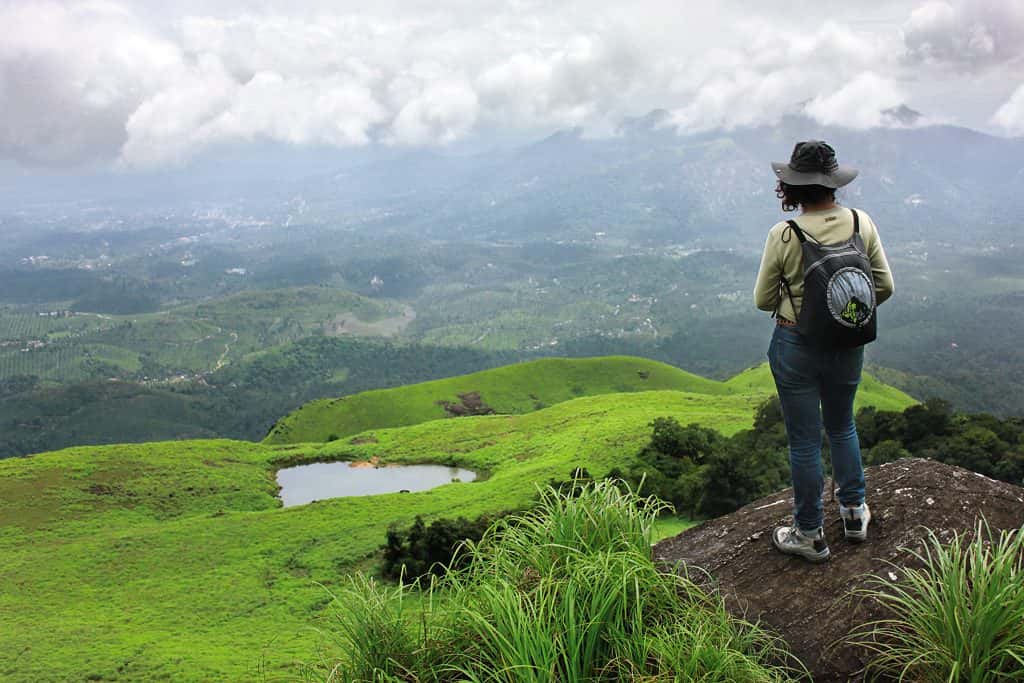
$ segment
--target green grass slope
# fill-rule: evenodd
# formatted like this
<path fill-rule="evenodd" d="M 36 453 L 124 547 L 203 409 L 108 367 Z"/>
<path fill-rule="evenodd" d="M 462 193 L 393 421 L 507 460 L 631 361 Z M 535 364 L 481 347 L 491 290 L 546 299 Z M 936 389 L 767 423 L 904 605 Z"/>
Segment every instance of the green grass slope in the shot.
<path fill-rule="evenodd" d="M 280 420 L 267 436 L 266 443 L 323 442 L 333 435 L 342 438 L 370 429 L 411 425 L 448 416 L 442 402 L 460 403 L 459 394 L 478 393 L 485 404 L 500 414 L 521 414 L 583 396 L 665 389 L 713 395 L 734 393 L 720 383 L 700 377 L 660 362 L 634 357 L 602 357 L 581 359 L 553 358 L 521 363 L 450 378 L 389 389 L 370 391 L 341 398 L 313 401 Z"/>
<path fill-rule="evenodd" d="M 312 401 L 277 422 L 264 441 L 269 444 L 323 442 L 333 437 L 343 438 L 371 429 L 412 425 L 447 417 L 444 402 L 460 404 L 459 394 L 478 393 L 485 404 L 499 414 L 522 414 L 582 396 L 655 390 L 672 390 L 714 396 L 737 394 L 771 395 L 775 388 L 767 364 L 751 369 L 726 382 L 710 380 L 657 361 L 642 358 L 616 356 L 584 359 L 555 358 L 532 361 L 445 379 L 381 390 L 368 391 L 340 398 Z M 884 409 L 897 409 L 913 401 L 909 396 L 866 375 L 858 396 L 858 408 L 869 404 Z"/>
<path fill-rule="evenodd" d="M 856 397 L 854 407 L 855 412 L 868 405 L 881 410 L 900 411 L 918 401 L 904 392 L 880 381 L 869 373 L 864 372 Z M 769 365 L 765 363 L 744 371 L 724 382 L 725 386 L 738 393 L 752 393 L 761 392 L 769 395 L 775 392 L 774 382 Z"/>
<path fill-rule="evenodd" d="M 537 483 L 566 476 L 573 467 L 582 465 L 598 476 L 614 466 L 627 464 L 649 437 L 649 421 L 664 414 L 731 433 L 751 425 L 754 409 L 765 396 L 764 387 L 715 395 L 667 390 L 585 396 L 529 413 L 430 421 L 400 428 L 378 429 L 329 443 L 276 446 L 232 441 L 194 441 L 79 448 L 0 462 L 0 681 L 106 680 L 111 681 L 240 681 L 296 673 L 296 662 L 313 658 L 318 636 L 309 626 L 325 613 L 328 589 L 368 565 L 390 522 L 409 523 L 416 514 L 430 517 L 477 514 L 522 506 L 533 494 Z M 462 466 L 487 474 L 477 482 L 448 484 L 426 492 L 328 500 L 283 510 L 275 497 L 274 472 L 285 462 L 372 458 L 391 463 L 435 462 Z"/>

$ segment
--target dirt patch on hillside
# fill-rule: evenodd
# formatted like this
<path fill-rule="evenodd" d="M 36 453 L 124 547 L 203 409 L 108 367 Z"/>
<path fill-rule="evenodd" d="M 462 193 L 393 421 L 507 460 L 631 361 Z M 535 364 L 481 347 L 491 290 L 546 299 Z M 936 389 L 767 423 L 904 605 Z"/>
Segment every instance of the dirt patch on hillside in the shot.
<path fill-rule="evenodd" d="M 330 336 L 374 336 L 393 337 L 404 331 L 416 318 L 415 310 L 411 306 L 405 305 L 400 315 L 380 319 L 370 322 L 360 320 L 354 313 L 348 312 L 338 314 L 328 321 L 323 323 L 322 328 L 325 335 Z"/>
<path fill-rule="evenodd" d="M 460 402 L 455 402 L 444 400 L 436 401 L 437 405 L 441 405 L 449 416 L 456 417 L 487 415 L 495 414 L 495 410 L 485 403 L 478 392 L 469 392 L 456 395 Z"/>
<path fill-rule="evenodd" d="M 91 495 L 102 496 L 109 496 L 120 495 L 124 493 L 123 487 L 99 483 L 93 483 L 84 490 Z"/>
<path fill-rule="evenodd" d="M 730 610 L 770 626 L 783 636 L 817 681 L 862 681 L 859 673 L 867 662 L 864 652 L 841 643 L 855 627 L 885 616 L 875 603 L 851 598 L 850 590 L 865 586 L 867 575 L 881 576 L 892 582 L 902 578 L 897 567 L 911 566 L 913 559 L 904 548 L 921 549 L 927 526 L 944 540 L 961 531 L 971 531 L 982 514 L 994 530 L 1020 528 L 1024 523 L 1024 489 L 956 467 L 921 459 L 909 459 L 866 469 L 868 500 L 873 515 L 867 543 L 857 545 L 844 540 L 837 505 L 826 498 L 826 534 L 833 557 L 827 564 L 815 565 L 776 552 L 769 541 L 772 528 L 791 521 L 792 488 L 755 502 L 727 516 L 710 521 L 655 545 L 655 559 L 666 564 L 681 562 L 704 569 L 725 597 Z"/>

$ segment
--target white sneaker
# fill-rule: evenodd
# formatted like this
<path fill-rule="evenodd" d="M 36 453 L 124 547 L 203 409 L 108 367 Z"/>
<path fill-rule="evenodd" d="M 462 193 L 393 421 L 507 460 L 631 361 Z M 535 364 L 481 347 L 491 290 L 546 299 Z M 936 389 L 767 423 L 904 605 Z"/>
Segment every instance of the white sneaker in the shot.
<path fill-rule="evenodd" d="M 777 527 L 773 532 L 771 539 L 774 546 L 782 553 L 796 555 L 810 562 L 818 563 L 827 561 L 830 556 L 830 551 L 825 540 L 822 527 L 812 532 L 805 532 L 794 526 Z"/>
<path fill-rule="evenodd" d="M 847 507 L 840 504 L 840 515 L 842 519 L 844 528 L 845 538 L 852 541 L 859 542 L 865 541 L 867 537 L 867 531 L 871 518 L 870 510 L 865 502 L 860 505 L 853 507 Z"/>

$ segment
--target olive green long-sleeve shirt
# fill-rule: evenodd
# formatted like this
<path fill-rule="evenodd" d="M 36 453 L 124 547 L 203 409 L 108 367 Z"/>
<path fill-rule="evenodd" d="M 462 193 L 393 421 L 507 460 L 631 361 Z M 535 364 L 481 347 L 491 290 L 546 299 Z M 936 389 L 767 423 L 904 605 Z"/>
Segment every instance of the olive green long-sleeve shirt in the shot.
<path fill-rule="evenodd" d="M 763 311 L 778 311 L 778 315 L 791 321 L 798 319 L 803 293 L 802 255 L 799 240 L 784 220 L 773 226 L 768 235 L 754 291 L 755 305 Z M 801 230 L 821 243 L 830 244 L 846 241 L 853 233 L 853 218 L 850 209 L 842 207 L 827 210 L 806 212 L 795 218 Z M 878 305 L 889 298 L 894 290 L 893 278 L 875 224 L 867 213 L 858 209 L 861 236 L 871 264 Z M 781 280 L 783 276 L 788 280 L 792 294 L 792 303 L 782 287 Z"/>

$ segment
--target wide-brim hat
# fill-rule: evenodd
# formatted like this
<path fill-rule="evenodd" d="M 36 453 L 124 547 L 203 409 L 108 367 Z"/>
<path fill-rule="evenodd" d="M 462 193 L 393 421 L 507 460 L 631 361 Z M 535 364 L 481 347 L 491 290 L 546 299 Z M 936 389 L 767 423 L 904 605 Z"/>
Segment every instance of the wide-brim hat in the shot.
<path fill-rule="evenodd" d="M 789 185 L 818 185 L 835 189 L 850 183 L 860 172 L 853 167 L 838 165 L 834 148 L 822 141 L 812 140 L 800 142 L 796 144 L 789 162 L 772 162 L 772 167 L 777 177 L 783 182 Z"/>

